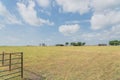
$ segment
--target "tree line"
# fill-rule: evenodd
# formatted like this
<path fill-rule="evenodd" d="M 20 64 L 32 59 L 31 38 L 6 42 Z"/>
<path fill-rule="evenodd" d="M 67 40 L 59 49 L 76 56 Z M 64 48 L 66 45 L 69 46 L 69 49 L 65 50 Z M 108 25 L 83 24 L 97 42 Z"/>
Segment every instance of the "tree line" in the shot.
<path fill-rule="evenodd" d="M 65 44 L 56 44 L 56 46 L 83 46 L 87 43 L 83 42 L 65 42 Z"/>
<path fill-rule="evenodd" d="M 63 44 L 57 44 L 54 46 L 83 46 L 87 44 L 84 42 L 66 42 Z M 107 43 L 111 46 L 120 46 L 120 40 L 112 40 Z M 48 46 L 44 43 L 40 43 L 39 46 Z M 98 44 L 98 46 L 107 46 L 107 44 Z"/>
<path fill-rule="evenodd" d="M 118 40 L 111 40 L 113 41 L 109 41 L 109 45 L 114 46 L 119 46 L 120 45 L 120 41 Z"/>
<path fill-rule="evenodd" d="M 83 46 L 87 43 L 83 42 L 65 42 L 65 44 L 56 44 L 56 46 Z M 108 44 L 111 46 L 120 46 L 120 40 L 111 40 L 111 42 L 110 40 Z M 107 44 L 98 44 L 98 46 L 107 46 Z"/>

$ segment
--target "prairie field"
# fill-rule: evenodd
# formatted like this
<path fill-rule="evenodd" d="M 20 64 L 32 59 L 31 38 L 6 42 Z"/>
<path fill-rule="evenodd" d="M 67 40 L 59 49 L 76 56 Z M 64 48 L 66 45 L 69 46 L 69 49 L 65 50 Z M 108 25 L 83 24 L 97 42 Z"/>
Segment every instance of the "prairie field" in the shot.
<path fill-rule="evenodd" d="M 13 46 L 15 47 L 0 47 L 0 51 L 2 54 L 2 51 L 9 52 L 23 52 L 24 54 L 24 69 L 34 73 L 43 77 L 44 77 L 44 80 L 120 80 L 120 46 L 91 46 L 71 47 L 68 46 L 64 47 L 33 47 L 35 46 L 29 47 L 17 47 Z M 24 77 L 29 76 L 31 76 L 24 72 Z"/>

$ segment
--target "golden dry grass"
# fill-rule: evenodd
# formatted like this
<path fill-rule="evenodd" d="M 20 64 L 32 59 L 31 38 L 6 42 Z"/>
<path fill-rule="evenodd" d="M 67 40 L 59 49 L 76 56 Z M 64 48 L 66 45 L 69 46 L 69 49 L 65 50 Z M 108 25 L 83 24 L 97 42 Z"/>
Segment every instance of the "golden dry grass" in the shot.
<path fill-rule="evenodd" d="M 106 46 L 102 47 L 96 46 L 84 46 L 80 47 L 0 47 L 0 52 L 4 51 L 9 52 L 16 52 L 23 51 L 24 53 L 24 68 L 31 71 L 43 76 L 46 77 L 46 80 L 120 80 L 120 46 L 117 47 L 113 46 Z"/>

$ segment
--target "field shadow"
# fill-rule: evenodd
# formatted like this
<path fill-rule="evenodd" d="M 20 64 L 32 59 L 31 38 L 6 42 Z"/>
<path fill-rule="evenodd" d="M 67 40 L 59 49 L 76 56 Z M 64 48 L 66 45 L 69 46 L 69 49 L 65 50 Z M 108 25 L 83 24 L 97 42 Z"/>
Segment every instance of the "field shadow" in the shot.
<path fill-rule="evenodd" d="M 29 70 L 25 69 L 24 70 L 24 79 L 22 80 L 46 80 L 46 77 L 45 77 L 40 74 L 38 74 Z"/>

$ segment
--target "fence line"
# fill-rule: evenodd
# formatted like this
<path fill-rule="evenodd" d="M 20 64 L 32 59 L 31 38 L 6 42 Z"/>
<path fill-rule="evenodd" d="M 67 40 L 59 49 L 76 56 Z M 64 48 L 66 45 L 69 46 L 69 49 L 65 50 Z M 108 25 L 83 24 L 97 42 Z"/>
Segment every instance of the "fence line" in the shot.
<path fill-rule="evenodd" d="M 2 52 L 4 53 L 0 54 L 1 58 L 0 60 L 1 64 L 0 68 L 6 68 L 1 70 L 0 71 L 0 78 L 4 78 L 4 80 L 8 80 L 14 78 L 19 77 L 23 78 L 23 52 L 9 53 Z M 19 75 L 14 75 L 14 74 L 18 74 Z M 19 60 L 19 62 L 16 61 Z"/>

